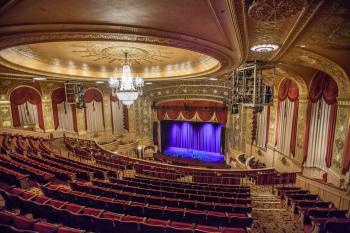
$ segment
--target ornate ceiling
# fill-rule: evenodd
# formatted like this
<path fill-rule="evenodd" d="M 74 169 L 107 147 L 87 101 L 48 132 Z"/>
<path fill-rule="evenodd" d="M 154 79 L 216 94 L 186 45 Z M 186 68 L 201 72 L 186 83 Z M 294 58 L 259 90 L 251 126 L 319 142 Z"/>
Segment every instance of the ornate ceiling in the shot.
<path fill-rule="evenodd" d="M 154 80 L 154 84 L 161 86 L 163 82 L 156 81 L 163 80 L 218 76 L 226 80 L 228 72 L 248 60 L 261 60 L 276 64 L 281 75 L 295 79 L 302 88 L 306 91 L 312 77 L 317 70 L 321 70 L 331 75 L 341 87 L 340 97 L 350 94 L 349 69 L 348 61 L 350 57 L 350 2 L 345 0 L 183 0 L 169 0 L 165 1 L 155 0 L 77 0 L 73 1 L 65 0 L 56 1 L 36 0 L 9 0 L 0 6 L 0 53 L 2 66 L 7 68 L 6 73 L 18 71 L 23 75 L 44 74 L 52 78 L 79 78 L 93 80 L 105 77 L 118 72 L 123 52 L 129 52 L 134 72 Z M 266 53 L 259 53 L 250 51 L 251 46 L 264 43 L 273 43 L 280 46 L 277 51 Z"/>
<path fill-rule="evenodd" d="M 179 48 L 141 43 L 129 42 L 86 41 L 69 41 L 65 42 L 56 42 L 32 44 L 13 47 L 0 51 L 3 64 L 17 69 L 44 75 L 62 77 L 68 76 L 77 78 L 81 77 L 88 78 L 108 78 L 113 75 L 121 75 L 122 64 L 125 62 L 125 54 L 127 54 L 127 60 L 131 64 L 133 71 L 133 75 L 148 78 L 154 78 L 161 79 L 185 77 L 193 77 L 215 72 L 220 69 L 220 65 L 219 61 L 204 54 Z"/>

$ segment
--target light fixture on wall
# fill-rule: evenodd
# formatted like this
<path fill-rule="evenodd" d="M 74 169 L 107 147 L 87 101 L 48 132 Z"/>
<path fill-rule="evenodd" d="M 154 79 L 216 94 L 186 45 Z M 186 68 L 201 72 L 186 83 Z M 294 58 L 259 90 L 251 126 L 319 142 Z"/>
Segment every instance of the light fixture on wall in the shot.
<path fill-rule="evenodd" d="M 133 103 L 138 97 L 138 96 L 142 94 L 142 88 L 144 85 L 144 81 L 142 77 L 139 77 L 133 78 L 131 74 L 131 68 L 128 62 L 127 53 L 125 53 L 125 61 L 122 68 L 122 74 L 121 78 L 114 77 L 110 77 L 109 83 L 109 87 L 112 88 L 112 94 L 113 96 L 117 96 L 120 101 L 122 101 L 122 103 L 128 107 L 130 107 Z"/>
<path fill-rule="evenodd" d="M 255 45 L 250 48 L 251 51 L 256 52 L 271 52 L 277 50 L 279 47 L 279 45 L 275 44 L 257 44 L 259 45 Z"/>
<path fill-rule="evenodd" d="M 48 79 L 45 77 L 34 77 L 33 80 L 36 81 L 44 81 Z"/>

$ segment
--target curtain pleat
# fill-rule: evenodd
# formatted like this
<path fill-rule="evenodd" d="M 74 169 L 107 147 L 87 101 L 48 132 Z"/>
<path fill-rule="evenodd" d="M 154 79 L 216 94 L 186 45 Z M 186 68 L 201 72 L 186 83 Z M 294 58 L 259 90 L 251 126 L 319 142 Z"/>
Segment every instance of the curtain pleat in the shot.
<path fill-rule="evenodd" d="M 267 136 L 269 116 L 269 106 L 264 106 L 263 111 L 256 114 L 257 116 L 257 127 L 256 144 L 257 146 L 265 148 L 267 143 Z"/>
<path fill-rule="evenodd" d="M 104 130 L 103 119 L 102 102 L 97 102 L 94 100 L 93 99 L 90 103 L 86 103 L 86 109 L 85 107 L 86 113 L 87 132 L 93 132 L 100 131 Z"/>
<path fill-rule="evenodd" d="M 119 101 L 113 101 L 111 102 L 112 112 L 112 117 L 113 133 L 115 133 L 119 134 L 123 132 L 124 126 L 124 117 L 123 104 Z"/>

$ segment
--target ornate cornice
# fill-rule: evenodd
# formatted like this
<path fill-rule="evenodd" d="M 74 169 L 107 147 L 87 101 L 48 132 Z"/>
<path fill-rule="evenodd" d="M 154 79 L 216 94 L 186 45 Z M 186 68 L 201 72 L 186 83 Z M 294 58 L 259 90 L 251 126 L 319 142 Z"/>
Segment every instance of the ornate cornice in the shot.
<path fill-rule="evenodd" d="M 339 98 L 349 98 L 350 90 L 350 84 L 348 76 L 343 68 L 333 61 L 312 51 L 304 49 L 299 48 L 295 48 L 292 52 L 288 54 L 285 58 L 288 62 L 305 66 L 314 68 L 315 69 L 320 70 L 330 75 L 337 83 L 339 91 Z"/>

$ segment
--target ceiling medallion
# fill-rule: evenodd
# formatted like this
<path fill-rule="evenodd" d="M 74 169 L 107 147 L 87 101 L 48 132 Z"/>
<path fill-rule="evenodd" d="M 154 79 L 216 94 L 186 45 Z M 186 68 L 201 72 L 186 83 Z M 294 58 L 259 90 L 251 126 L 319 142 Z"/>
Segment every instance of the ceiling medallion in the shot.
<path fill-rule="evenodd" d="M 248 13 L 249 17 L 255 20 L 260 21 L 278 21 L 283 20 L 292 16 L 299 12 L 307 3 L 307 0 L 255 0 L 249 8 Z"/>
<path fill-rule="evenodd" d="M 116 77 L 110 77 L 109 84 L 109 85 L 112 89 L 112 94 L 113 96 L 117 96 L 120 101 L 122 101 L 122 103 L 128 107 L 130 107 L 137 98 L 138 98 L 139 94 L 142 94 L 142 87 L 144 86 L 144 82 L 143 78 L 139 77 L 133 78 L 131 74 L 131 68 L 128 62 L 127 53 L 125 53 L 125 61 L 122 68 L 122 75 L 120 79 Z"/>
<path fill-rule="evenodd" d="M 259 45 L 255 45 L 250 48 L 251 51 L 256 52 L 271 52 L 277 50 L 279 47 L 279 45 L 275 44 L 257 44 Z"/>

